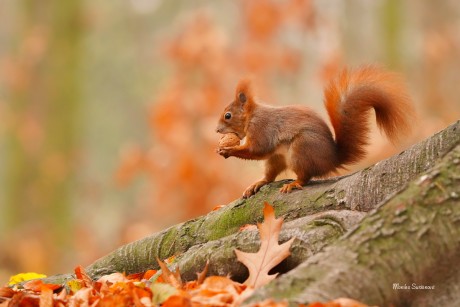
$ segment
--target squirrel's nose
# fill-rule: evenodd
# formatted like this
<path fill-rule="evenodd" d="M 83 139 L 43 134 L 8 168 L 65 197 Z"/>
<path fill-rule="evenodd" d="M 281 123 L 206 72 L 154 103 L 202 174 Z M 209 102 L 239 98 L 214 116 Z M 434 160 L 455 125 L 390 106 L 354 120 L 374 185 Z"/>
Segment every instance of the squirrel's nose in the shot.
<path fill-rule="evenodd" d="M 215 129 L 216 133 L 221 133 L 222 129 L 218 127 L 217 129 L 216 127 L 216 131 Z"/>

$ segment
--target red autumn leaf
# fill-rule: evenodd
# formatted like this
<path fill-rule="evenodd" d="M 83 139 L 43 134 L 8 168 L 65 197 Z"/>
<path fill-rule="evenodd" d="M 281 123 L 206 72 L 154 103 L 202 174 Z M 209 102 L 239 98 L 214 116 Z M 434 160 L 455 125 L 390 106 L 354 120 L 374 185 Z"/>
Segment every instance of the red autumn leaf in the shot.
<path fill-rule="evenodd" d="M 85 270 L 82 266 L 77 266 L 75 269 L 76 278 L 83 281 L 85 287 L 91 287 L 93 283 L 92 279 L 88 276 Z"/>
<path fill-rule="evenodd" d="M 190 307 L 193 305 L 188 297 L 186 297 L 178 295 L 172 295 L 165 301 L 162 304 L 163 307 Z"/>
<path fill-rule="evenodd" d="M 138 272 L 140 273 L 135 273 L 127 275 L 126 278 L 130 280 L 138 280 L 142 279 L 145 274 L 144 272 Z"/>
<path fill-rule="evenodd" d="M 11 298 L 16 292 L 12 289 L 9 287 L 5 286 L 0 288 L 0 297 L 7 298 Z"/>
<path fill-rule="evenodd" d="M 157 270 L 149 270 L 145 272 L 143 276 L 143 279 L 149 280 L 153 276 L 157 273 Z"/>
<path fill-rule="evenodd" d="M 62 286 L 58 284 L 46 284 L 40 279 L 34 279 L 36 280 L 31 280 L 25 283 L 23 286 L 24 289 L 29 290 L 36 292 L 41 292 L 44 287 L 52 290 L 56 290 L 60 288 L 62 288 Z"/>
<path fill-rule="evenodd" d="M 44 285 L 42 285 L 42 287 L 39 302 L 39 306 L 42 307 L 53 307 L 54 303 L 53 296 L 53 290 Z"/>

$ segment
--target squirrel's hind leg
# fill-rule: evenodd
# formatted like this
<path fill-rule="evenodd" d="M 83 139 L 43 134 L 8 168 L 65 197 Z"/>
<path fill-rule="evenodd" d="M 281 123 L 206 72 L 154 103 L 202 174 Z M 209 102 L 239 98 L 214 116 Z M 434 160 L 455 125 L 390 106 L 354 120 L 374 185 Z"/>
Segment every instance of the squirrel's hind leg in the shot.
<path fill-rule="evenodd" d="M 289 193 L 293 191 L 291 190 L 297 190 L 295 189 L 301 190 L 303 187 L 308 181 L 307 179 L 306 181 L 297 179 L 297 180 L 294 181 L 290 183 L 284 184 L 280 190 L 281 193 Z"/>
<path fill-rule="evenodd" d="M 264 178 L 256 182 L 251 185 L 245 190 L 243 194 L 243 198 L 247 198 L 253 195 L 259 191 L 261 187 L 269 183 L 274 181 L 279 173 L 286 169 L 287 165 L 286 166 L 286 161 L 284 156 L 279 154 L 274 154 L 267 159 L 265 163 L 265 173 Z"/>
<path fill-rule="evenodd" d="M 328 131 L 321 133 L 313 133 L 310 131 L 305 131 L 297 136 L 293 141 L 291 145 L 289 159 L 289 165 L 297 176 L 296 180 L 283 186 L 279 191 L 283 193 L 289 193 L 293 190 L 300 189 L 308 183 L 312 177 L 324 175 L 334 169 L 336 164 L 335 144 Z"/>

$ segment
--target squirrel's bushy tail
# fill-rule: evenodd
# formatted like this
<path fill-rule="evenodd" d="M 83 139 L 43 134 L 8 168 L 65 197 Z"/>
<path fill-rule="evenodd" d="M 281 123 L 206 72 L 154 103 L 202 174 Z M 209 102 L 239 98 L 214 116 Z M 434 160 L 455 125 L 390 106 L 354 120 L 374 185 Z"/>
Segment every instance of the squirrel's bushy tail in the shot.
<path fill-rule="evenodd" d="M 410 119 L 414 114 L 412 104 L 406 92 L 403 81 L 395 74 L 374 66 L 365 66 L 352 70 L 344 69 L 337 78 L 331 81 L 324 91 L 326 107 L 333 127 L 335 131 L 335 140 L 337 145 L 338 161 L 338 166 L 355 163 L 365 155 L 365 144 L 367 146 L 370 129 L 368 121 L 370 109 L 374 109 L 378 126 L 387 136 L 392 141 L 397 140 L 399 136 L 410 130 Z"/>

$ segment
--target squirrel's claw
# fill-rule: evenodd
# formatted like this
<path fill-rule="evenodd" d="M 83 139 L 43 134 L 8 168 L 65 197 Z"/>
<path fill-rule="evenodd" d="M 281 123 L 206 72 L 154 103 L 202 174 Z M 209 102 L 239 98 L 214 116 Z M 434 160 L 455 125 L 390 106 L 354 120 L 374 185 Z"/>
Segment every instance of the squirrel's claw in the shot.
<path fill-rule="evenodd" d="M 289 193 L 296 189 L 302 190 L 303 188 L 301 184 L 297 181 L 297 180 L 287 184 L 284 184 L 280 190 L 281 193 Z"/>
<path fill-rule="evenodd" d="M 216 149 L 216 153 L 217 153 L 222 156 L 226 159 L 229 157 L 229 153 L 227 148 L 218 148 Z"/>
<path fill-rule="evenodd" d="M 269 182 L 265 180 L 260 180 L 251 185 L 245 190 L 243 194 L 243 198 L 248 198 L 258 192 L 262 186 L 266 185 Z"/>

